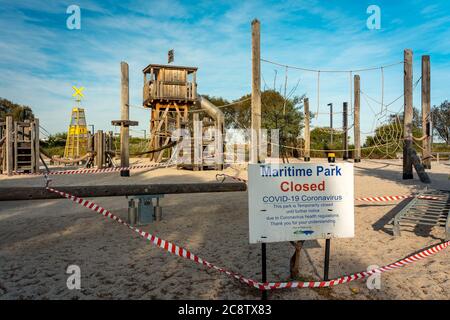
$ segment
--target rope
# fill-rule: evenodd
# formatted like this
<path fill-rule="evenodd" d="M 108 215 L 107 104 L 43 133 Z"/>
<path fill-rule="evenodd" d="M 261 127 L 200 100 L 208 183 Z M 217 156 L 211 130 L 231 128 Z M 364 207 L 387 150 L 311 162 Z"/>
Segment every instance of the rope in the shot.
<path fill-rule="evenodd" d="M 61 158 L 57 156 L 52 156 L 51 158 L 53 161 L 62 163 L 66 164 L 70 164 L 82 161 L 94 156 L 96 154 L 94 153 L 89 152 L 86 154 L 78 158 L 72 159 Z M 43 154 L 47 156 L 45 153 Z"/>
<path fill-rule="evenodd" d="M 130 156 L 139 156 L 147 154 L 151 154 L 157 152 L 170 148 L 174 147 L 177 143 L 181 141 L 181 138 L 180 141 L 173 141 L 169 143 L 168 144 L 158 148 L 152 150 L 148 150 L 146 151 L 133 154 L 130 154 Z"/>
<path fill-rule="evenodd" d="M 316 69 L 306 68 L 294 66 L 283 64 L 269 60 L 261 58 L 261 61 L 282 67 L 299 70 L 311 72 L 315 72 L 336 73 L 345 73 L 352 72 L 354 73 L 359 72 L 363 72 L 368 71 L 377 70 L 381 68 L 387 68 L 402 64 L 404 64 L 404 61 L 394 63 L 386 65 L 381 65 L 383 66 L 364 68 L 360 69 L 344 70 L 326 70 Z"/>
<path fill-rule="evenodd" d="M 350 105 L 351 114 L 353 114 L 353 82 L 353 73 L 351 70 L 349 73 L 349 87 L 350 93 L 349 97 L 350 97 L 349 101 Z"/>
<path fill-rule="evenodd" d="M 381 111 L 383 111 L 384 103 L 384 69 L 385 68 L 381 67 Z"/>
<path fill-rule="evenodd" d="M 344 149 L 331 149 L 327 150 L 315 149 L 309 149 L 310 151 L 323 152 L 338 152 L 351 151 L 358 150 L 355 148 L 350 148 L 346 150 Z M 398 142 L 391 142 L 381 145 L 377 145 L 365 147 L 361 147 L 360 149 L 363 150 L 367 149 L 371 149 L 379 147 L 393 144 Z M 269 143 L 276 146 L 286 147 L 284 148 L 299 150 L 303 150 L 303 148 L 294 147 L 290 146 L 282 145 L 274 143 Z"/>
<path fill-rule="evenodd" d="M 317 110 L 315 118 L 317 119 L 319 114 L 320 102 L 320 71 L 318 71 L 317 74 Z"/>

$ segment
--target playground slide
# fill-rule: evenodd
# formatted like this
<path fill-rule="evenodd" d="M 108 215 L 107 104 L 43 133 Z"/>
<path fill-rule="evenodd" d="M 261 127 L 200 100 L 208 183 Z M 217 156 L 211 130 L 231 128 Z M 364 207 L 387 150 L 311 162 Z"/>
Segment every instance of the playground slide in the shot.
<path fill-rule="evenodd" d="M 223 128 L 224 120 L 224 115 L 222 111 L 208 100 L 200 95 L 199 96 L 199 100 L 201 107 L 207 114 L 221 125 L 221 128 Z"/>

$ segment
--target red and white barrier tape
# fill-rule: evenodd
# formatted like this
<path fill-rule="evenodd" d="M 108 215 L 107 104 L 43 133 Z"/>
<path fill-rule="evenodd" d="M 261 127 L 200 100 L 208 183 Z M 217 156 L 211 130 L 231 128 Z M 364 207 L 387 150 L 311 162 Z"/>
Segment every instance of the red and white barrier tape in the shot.
<path fill-rule="evenodd" d="M 86 173 L 92 174 L 101 173 L 116 172 L 137 169 L 150 168 L 163 167 L 167 165 L 165 164 L 150 164 L 146 165 L 135 165 L 128 167 L 117 167 L 111 168 L 93 169 L 89 169 L 67 170 L 63 170 L 59 171 L 49 172 L 48 175 L 60 175 L 81 174 L 88 174 Z"/>
<path fill-rule="evenodd" d="M 386 202 L 399 200 L 403 199 L 416 197 L 420 199 L 434 200 L 438 200 L 439 198 L 437 197 L 429 196 L 425 196 L 410 194 L 408 195 L 388 196 L 365 197 L 359 197 L 355 198 L 356 201 L 375 202 Z"/>
<path fill-rule="evenodd" d="M 168 164 L 148 164 L 146 165 L 133 165 L 129 167 L 117 167 L 97 169 L 94 168 L 70 170 L 63 170 L 46 172 L 34 173 L 14 173 L 14 175 L 34 175 L 39 176 L 47 174 L 48 175 L 62 175 L 85 174 L 92 174 L 103 173 L 116 172 L 130 170 L 148 168 L 155 168 L 164 167 Z"/>
<path fill-rule="evenodd" d="M 368 271 L 359 272 L 348 276 L 344 276 L 328 281 L 311 281 L 303 282 L 299 281 L 262 283 L 245 277 L 242 275 L 217 266 L 201 258 L 187 250 L 147 232 L 141 230 L 130 225 L 126 222 L 106 209 L 88 200 L 65 193 L 49 187 L 45 188 L 52 192 L 56 193 L 85 207 L 90 209 L 127 227 L 134 231 L 157 246 L 175 255 L 192 261 L 218 271 L 236 279 L 252 287 L 262 290 L 269 290 L 287 288 L 306 288 L 329 287 L 344 283 L 366 278 L 375 273 L 382 273 L 393 270 L 418 261 L 435 254 L 445 249 L 450 245 L 450 241 L 439 244 L 391 264 Z"/>
<path fill-rule="evenodd" d="M 440 199 L 438 197 L 428 196 L 423 196 L 411 194 L 406 195 L 385 196 L 365 197 L 357 197 L 354 199 L 355 201 L 374 202 L 384 202 L 395 201 L 408 198 L 416 197 L 416 196 L 420 199 L 436 200 Z M 216 179 L 220 178 L 218 177 L 224 178 L 220 181 L 224 181 L 227 177 L 237 181 L 246 183 L 249 181 L 242 178 L 237 177 L 225 174 L 220 174 L 216 175 Z"/>

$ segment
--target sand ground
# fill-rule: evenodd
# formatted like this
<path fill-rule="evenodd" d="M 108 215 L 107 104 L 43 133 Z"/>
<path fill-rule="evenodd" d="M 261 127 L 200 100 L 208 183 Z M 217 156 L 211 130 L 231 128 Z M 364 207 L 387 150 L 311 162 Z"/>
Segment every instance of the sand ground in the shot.
<path fill-rule="evenodd" d="M 0 299 L 259 299 L 260 293 L 225 275 L 172 255 L 148 243 L 130 230 L 68 200 L 0 202 Z M 255 279 L 260 279 L 260 246 L 248 244 L 248 201 L 246 192 L 168 195 L 162 200 L 164 220 L 141 228 L 188 249 L 211 262 Z M 428 246 L 439 243 L 444 237 L 443 229 L 417 229 L 403 232 L 401 237 L 395 239 L 386 224 L 403 203 L 399 201 L 380 204 L 355 203 L 356 236 L 352 239 L 337 239 L 332 241 L 330 278 L 365 270 L 370 265 L 382 265 L 393 262 Z M 364 281 L 358 281 L 328 289 L 289 289 L 270 292 L 269 299 L 450 299 L 449 261 L 450 249 L 436 255 L 401 269 L 381 275 L 381 290 L 368 290 Z M 416 178 L 406 182 L 401 180 L 401 162 L 393 160 L 378 160 L 355 164 L 355 196 L 400 195 L 421 190 L 425 186 Z M 132 172 L 132 178 L 120 178 L 117 173 L 88 175 L 54 176 L 52 186 L 74 185 L 130 184 L 215 181 L 216 171 L 194 172 L 170 168 Z M 268 281 L 285 281 L 289 279 L 289 261 L 294 249 L 289 243 L 268 244 Z M 324 240 L 308 242 L 301 256 L 301 273 L 304 280 L 318 280 L 322 278 Z M 450 164 L 434 165 L 430 173 L 433 188 L 450 189 Z M 101 205 L 124 218 L 128 215 L 126 197 L 92 199 Z M 18 176 L 11 178 L 0 177 L 0 186 L 43 186 L 43 178 Z M 66 286 L 66 267 L 73 264 L 81 267 L 81 290 L 69 290 Z M 226 168 L 226 173 L 246 178 L 247 173 L 244 167 Z"/>

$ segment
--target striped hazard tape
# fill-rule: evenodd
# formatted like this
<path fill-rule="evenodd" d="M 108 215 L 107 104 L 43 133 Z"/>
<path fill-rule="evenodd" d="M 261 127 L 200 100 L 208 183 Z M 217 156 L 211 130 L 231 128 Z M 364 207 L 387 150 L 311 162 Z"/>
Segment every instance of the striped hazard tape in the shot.
<path fill-rule="evenodd" d="M 135 165 L 127 167 L 120 167 L 104 168 L 98 169 L 94 168 L 70 170 L 63 170 L 46 172 L 32 173 L 18 173 L 14 172 L 14 175 L 34 175 L 38 176 L 45 175 L 63 175 L 86 174 L 93 174 L 104 173 L 117 172 L 131 170 L 149 168 L 157 168 L 169 166 L 166 164 L 148 164 L 146 165 Z"/>
<path fill-rule="evenodd" d="M 65 170 L 50 172 L 47 174 L 52 175 L 61 175 L 82 174 L 95 174 L 100 173 L 117 172 L 137 169 L 152 168 L 157 168 L 166 166 L 166 164 L 150 164 L 146 165 L 135 165 L 128 167 L 115 167 L 111 168 L 93 169 L 87 169 L 69 170 Z"/>
<path fill-rule="evenodd" d="M 403 199 L 416 197 L 420 199 L 434 200 L 438 200 L 439 198 L 431 196 L 423 196 L 411 194 L 407 194 L 409 195 L 386 196 L 366 197 L 359 197 L 355 198 L 356 201 L 375 202 L 386 202 L 399 200 Z"/>
<path fill-rule="evenodd" d="M 359 272 L 327 281 L 312 281 L 266 282 L 264 283 L 247 278 L 242 275 L 217 266 L 201 258 L 189 251 L 170 242 L 144 231 L 130 225 L 119 217 L 115 215 L 108 210 L 91 201 L 65 193 L 50 187 L 46 187 L 46 189 L 68 199 L 117 222 L 129 228 L 139 234 L 140 236 L 166 251 L 175 255 L 195 262 L 208 268 L 216 270 L 238 280 L 243 283 L 260 290 L 269 290 L 287 288 L 306 288 L 329 287 L 349 282 L 366 278 L 373 274 L 387 272 L 421 260 L 437 253 L 445 249 L 450 245 L 450 241 L 441 243 L 400 260 L 391 264 L 368 271 Z"/>
<path fill-rule="evenodd" d="M 431 196 L 420 196 L 412 194 L 408 194 L 406 195 L 383 196 L 365 197 L 356 197 L 354 201 L 374 202 L 387 202 L 416 197 L 420 199 L 434 200 L 438 200 L 439 198 Z M 222 182 L 227 178 L 233 179 L 233 180 L 246 183 L 248 182 L 248 180 L 241 178 L 225 174 L 217 174 L 216 177 L 217 180 Z"/>

